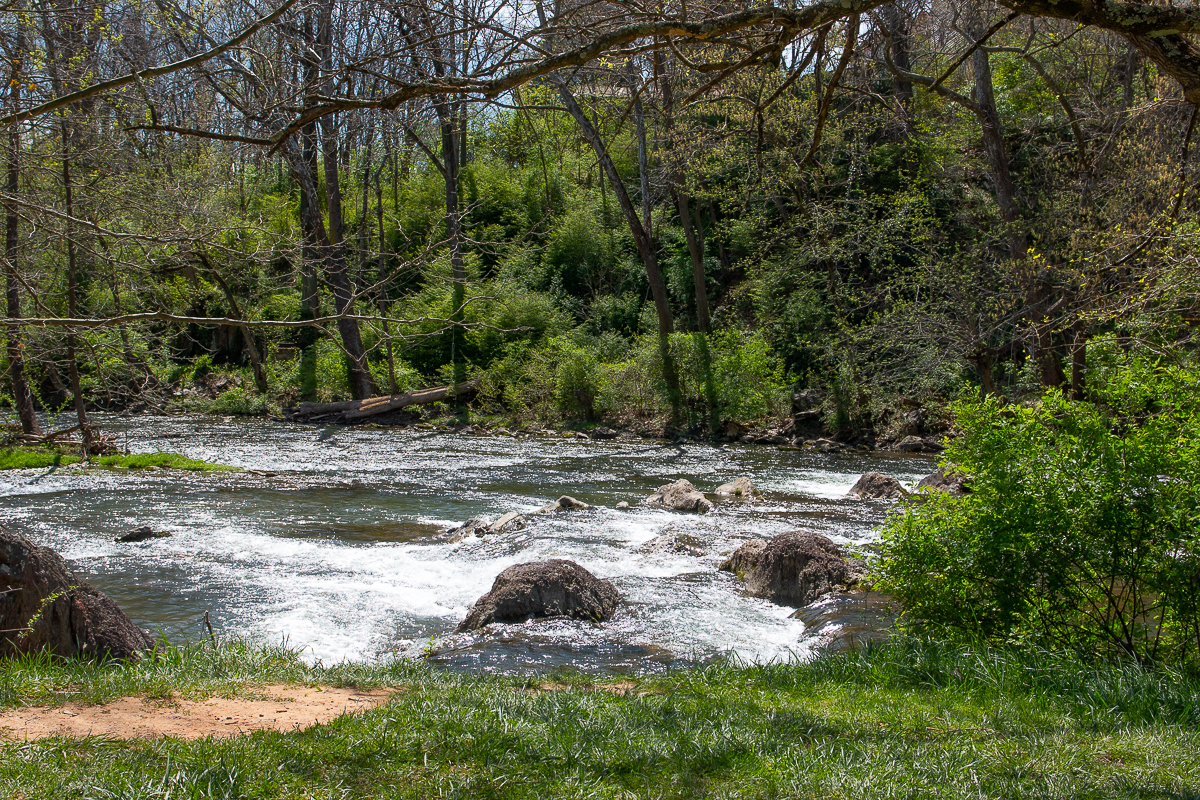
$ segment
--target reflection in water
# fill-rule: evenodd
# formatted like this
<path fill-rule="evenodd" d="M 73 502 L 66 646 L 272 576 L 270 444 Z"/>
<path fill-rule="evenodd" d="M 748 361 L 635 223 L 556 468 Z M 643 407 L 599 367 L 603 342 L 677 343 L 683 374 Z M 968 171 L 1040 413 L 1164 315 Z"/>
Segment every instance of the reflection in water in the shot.
<path fill-rule="evenodd" d="M 832 622 L 815 610 L 793 619 L 793 610 L 741 595 L 735 578 L 715 568 L 741 541 L 801 527 L 819 531 L 840 543 L 866 543 L 889 505 L 842 498 L 861 473 L 878 469 L 911 484 L 931 470 L 931 461 L 915 457 L 831 455 L 742 446 L 670 445 L 541 437 L 483 437 L 384 429 L 299 427 L 263 421 L 198 418 L 139 418 L 102 421 L 136 452 L 164 450 L 270 473 L 197 475 L 166 470 L 127 474 L 66 468 L 40 478 L 37 472 L 0 473 L 0 509 L 3 519 L 63 553 L 86 578 L 114 597 L 138 622 L 175 640 L 199 639 L 205 609 L 225 634 L 290 643 L 312 659 L 374 658 L 393 653 L 433 653 L 433 660 L 457 667 L 508 670 L 571 665 L 586 669 L 643 670 L 708 659 L 730 652 L 756 662 L 805 655 L 816 640 L 812 632 L 832 624 L 867 627 L 874 623 Z M 554 557 L 570 558 L 615 583 L 624 600 L 614 619 L 601 625 L 547 622 L 502 627 L 490 636 L 452 635 L 453 628 L 501 570 L 515 563 Z M 764 493 L 757 500 L 724 504 L 704 517 L 636 506 L 661 484 L 683 477 L 705 492 L 739 475 L 749 475 Z M 565 493 L 597 507 L 592 510 L 538 518 L 525 530 L 450 544 L 433 538 L 444 527 L 474 517 L 494 518 L 510 510 L 532 512 Z M 700 541 L 699 554 L 638 548 L 669 528 Z M 174 535 L 138 544 L 115 544 L 115 537 L 144 524 Z M 622 499 L 635 506 L 626 512 L 613 508 Z"/>

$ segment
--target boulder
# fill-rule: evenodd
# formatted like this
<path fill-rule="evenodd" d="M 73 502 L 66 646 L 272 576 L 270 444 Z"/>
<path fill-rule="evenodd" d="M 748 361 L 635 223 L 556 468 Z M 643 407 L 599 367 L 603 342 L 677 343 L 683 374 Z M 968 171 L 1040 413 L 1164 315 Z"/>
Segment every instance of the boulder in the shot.
<path fill-rule="evenodd" d="M 111 599 L 77 578 L 62 557 L 49 548 L 37 546 L 23 536 L 0 528 L 0 658 L 44 650 L 59 656 L 128 659 L 154 647 L 154 638 L 135 625 Z"/>
<path fill-rule="evenodd" d="M 120 543 L 135 543 L 157 538 L 165 538 L 171 536 L 170 532 L 160 531 L 155 531 L 148 526 L 142 526 L 114 540 Z"/>
<path fill-rule="evenodd" d="M 925 441 L 920 437 L 914 435 L 904 436 L 897 444 L 896 448 L 903 452 L 922 452 L 925 448 Z"/>
<path fill-rule="evenodd" d="M 821 438 L 812 443 L 812 446 L 819 451 L 825 453 L 840 453 L 845 449 L 844 445 L 839 442 L 826 438 Z"/>
<path fill-rule="evenodd" d="M 647 554 L 661 554 L 684 555 L 700 557 L 706 553 L 706 545 L 704 541 L 695 535 L 680 531 L 674 531 L 661 534 L 648 541 L 636 548 L 636 552 Z"/>
<path fill-rule="evenodd" d="M 459 542 L 474 535 L 481 536 L 489 532 L 489 524 L 484 520 L 480 518 L 473 518 L 456 527 L 448 529 L 443 535 L 445 539 L 451 542 Z"/>
<path fill-rule="evenodd" d="M 631 508 L 630 504 L 626 501 L 620 501 L 616 504 L 615 508 L 619 510 L 627 510 Z"/>
<path fill-rule="evenodd" d="M 607 427 L 600 427 L 592 430 L 590 433 L 591 439 L 602 440 L 609 440 L 617 438 L 618 434 L 617 431 Z"/>
<path fill-rule="evenodd" d="M 806 606 L 837 587 L 846 585 L 852 577 L 847 561 L 840 548 L 827 538 L 811 532 L 795 531 L 777 535 L 762 548 L 757 561 L 751 568 L 742 570 L 745 576 L 747 593 L 783 605 Z M 748 565 L 754 562 L 748 557 L 744 563 Z"/>
<path fill-rule="evenodd" d="M 861 476 L 848 493 L 847 497 L 855 497 L 865 499 L 901 499 L 908 496 L 908 492 L 896 479 L 878 472 L 870 472 Z"/>
<path fill-rule="evenodd" d="M 572 497 L 563 495 L 554 502 L 540 509 L 538 513 L 545 514 L 554 513 L 562 511 L 587 510 L 591 508 L 591 506 Z"/>
<path fill-rule="evenodd" d="M 502 571 L 497 577 L 490 591 L 479 598 L 467 616 L 457 627 L 456 632 L 473 631 L 494 622 L 518 622 L 535 618 L 566 617 L 597 622 L 611 618 L 620 599 L 619 593 L 610 581 L 597 578 L 575 562 L 562 559 L 551 559 L 546 561 L 517 564 Z"/>
<path fill-rule="evenodd" d="M 514 531 L 522 529 L 527 525 L 528 519 L 522 513 L 513 511 L 503 515 L 490 525 L 487 529 L 487 533 L 493 534 Z"/>
<path fill-rule="evenodd" d="M 941 467 L 936 471 L 922 479 L 916 485 L 916 490 L 940 491 L 959 496 L 967 494 L 971 491 L 966 478 L 951 467 Z"/>
<path fill-rule="evenodd" d="M 715 494 L 724 498 L 748 498 L 754 495 L 757 490 L 751 479 L 744 477 L 739 477 L 730 482 L 724 484 L 720 486 L 715 490 Z"/>
<path fill-rule="evenodd" d="M 757 568 L 761 560 L 763 551 L 768 543 L 763 539 L 755 539 L 746 542 L 739 546 L 728 559 L 721 564 L 720 570 L 733 573 L 740 579 L 744 579 L 746 574 Z"/>
<path fill-rule="evenodd" d="M 688 481 L 683 478 L 673 483 L 661 486 L 655 494 L 643 501 L 647 505 L 668 508 L 676 510 L 704 513 L 713 509 L 714 505 Z"/>

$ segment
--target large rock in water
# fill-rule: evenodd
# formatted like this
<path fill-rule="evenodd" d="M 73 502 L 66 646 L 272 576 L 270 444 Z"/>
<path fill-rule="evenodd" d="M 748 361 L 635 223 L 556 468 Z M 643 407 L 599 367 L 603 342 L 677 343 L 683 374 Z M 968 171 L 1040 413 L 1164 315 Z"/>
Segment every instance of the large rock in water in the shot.
<path fill-rule="evenodd" d="M 746 477 L 738 477 L 732 481 L 721 485 L 715 490 L 715 494 L 722 498 L 735 498 L 746 499 L 752 497 L 757 491 L 755 486 L 750 478 Z"/>
<path fill-rule="evenodd" d="M 713 504 L 686 479 L 679 479 L 673 483 L 661 486 L 656 493 L 645 500 L 643 504 L 685 511 L 692 511 L 703 513 L 713 509 Z"/>
<path fill-rule="evenodd" d="M 457 632 L 472 631 L 494 622 L 518 622 L 533 618 L 560 617 L 597 621 L 606 620 L 612 616 L 620 599 L 619 594 L 610 581 L 597 578 L 575 562 L 563 559 L 551 559 L 546 561 L 517 564 L 501 572 L 496 578 L 491 590 L 480 598 L 457 628 Z"/>
<path fill-rule="evenodd" d="M 901 499 L 908 496 L 907 492 L 897 479 L 877 472 L 870 472 L 862 475 L 850 490 L 847 496 L 865 499 Z"/>
<path fill-rule="evenodd" d="M 49 548 L 37 546 L 24 536 L 0 528 L 0 658 L 44 650 L 63 657 L 130 658 L 154 646 L 154 639 L 135 625 L 111 599 L 78 579 L 61 556 Z"/>
<path fill-rule="evenodd" d="M 944 492 L 958 496 L 969 494 L 971 490 L 965 477 L 959 473 L 952 467 L 943 467 L 919 481 L 915 487 L 919 490 L 926 489 Z"/>
<path fill-rule="evenodd" d="M 840 548 L 827 538 L 811 532 L 795 531 L 778 535 L 764 545 L 759 541 L 746 542 L 721 568 L 745 576 L 747 593 L 783 605 L 806 606 L 837 587 L 851 582 L 854 576 Z"/>

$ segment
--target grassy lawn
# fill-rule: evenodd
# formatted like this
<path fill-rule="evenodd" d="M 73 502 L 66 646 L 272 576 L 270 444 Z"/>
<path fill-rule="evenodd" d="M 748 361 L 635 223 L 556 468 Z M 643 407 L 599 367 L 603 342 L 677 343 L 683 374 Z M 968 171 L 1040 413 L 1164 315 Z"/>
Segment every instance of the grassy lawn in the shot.
<path fill-rule="evenodd" d="M 133 470 L 151 467 L 198 471 L 232 471 L 240 468 L 199 461 L 175 453 L 160 452 L 156 453 L 104 456 L 92 458 L 92 464 L 105 468 Z M 0 450 L 0 470 L 46 468 L 75 464 L 82 460 L 79 454 L 44 448 L 16 448 Z"/>
<path fill-rule="evenodd" d="M 260 681 L 404 686 L 386 706 L 297 733 L 260 732 L 234 739 L 127 741 L 95 738 L 0 744 L 0 797 L 41 798 L 502 798 L 605 797 L 622 798 L 725 797 L 779 798 L 1002 797 L 1200 797 L 1200 678 L 1133 667 L 1091 666 L 1052 655 L 931 645 L 908 641 L 853 654 L 825 656 L 808 665 L 753 667 L 721 665 L 617 682 L 563 674 L 520 677 L 465 675 L 409 663 L 311 668 L 280 648 L 169 649 L 156 663 L 105 667 L 31 659 L 0 665 L 0 705 L 64 701 L 94 702 L 126 694 L 235 694 Z"/>

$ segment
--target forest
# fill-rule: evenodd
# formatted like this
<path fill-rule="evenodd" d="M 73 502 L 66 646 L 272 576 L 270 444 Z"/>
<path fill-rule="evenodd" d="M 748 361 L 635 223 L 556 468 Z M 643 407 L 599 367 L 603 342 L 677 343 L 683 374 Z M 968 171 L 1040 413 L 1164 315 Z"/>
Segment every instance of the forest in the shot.
<path fill-rule="evenodd" d="M 967 396 L 1025 400 L 1051 387 L 1083 400 L 1097 360 L 1135 352 L 1186 364 L 1195 320 L 1195 199 L 1190 172 L 1200 75 L 1190 34 L 1200 22 L 1191 8 L 1123 3 L 834 2 L 657 6 L 565 0 L 552 8 L 505 0 L 286 0 L 282 3 L 16 2 L 3 10 L 0 40 L 4 55 L 6 341 L 3 398 L 29 435 L 41 435 L 36 411 L 69 410 L 89 434 L 88 410 L 202 410 L 263 415 L 307 401 L 337 401 L 477 381 L 473 407 L 521 419 L 722 435 L 781 426 L 798 415 L 844 441 L 895 442 L 919 407 L 936 431 L 951 400 Z"/>

